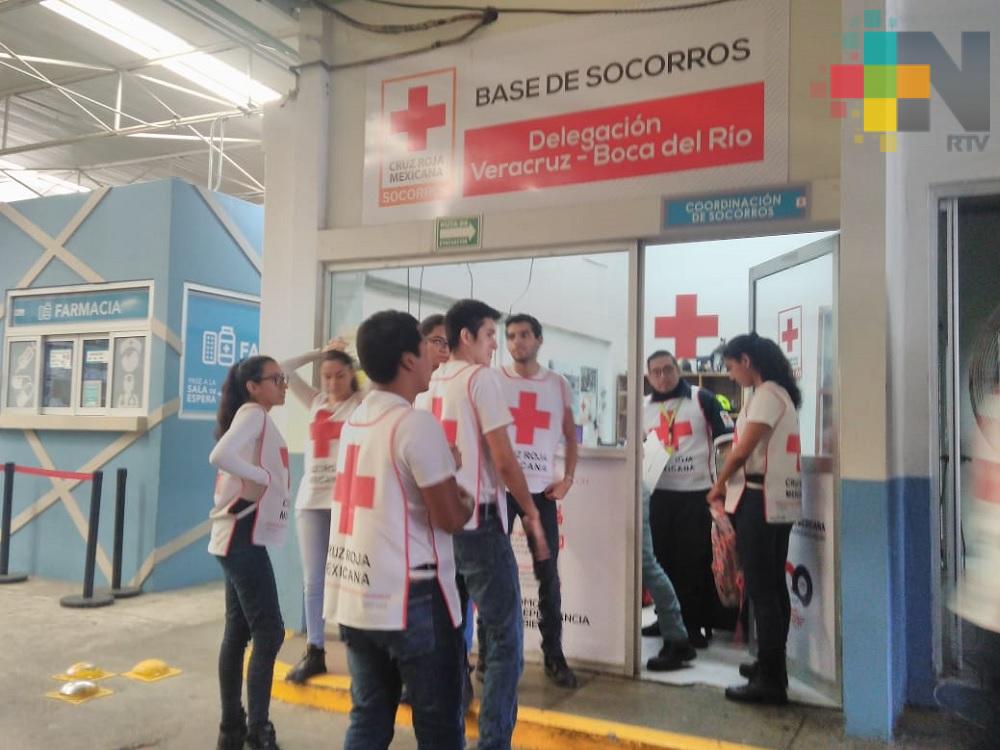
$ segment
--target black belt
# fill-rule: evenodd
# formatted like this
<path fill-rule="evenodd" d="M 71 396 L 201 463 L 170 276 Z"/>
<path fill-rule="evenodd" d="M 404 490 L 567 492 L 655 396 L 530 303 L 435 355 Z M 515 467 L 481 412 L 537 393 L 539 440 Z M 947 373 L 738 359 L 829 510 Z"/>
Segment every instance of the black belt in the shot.
<path fill-rule="evenodd" d="M 491 503 L 484 503 L 479 505 L 479 521 L 482 522 L 492 517 L 500 518 L 499 504 L 495 502 Z"/>
<path fill-rule="evenodd" d="M 436 571 L 438 566 L 434 563 L 427 563 L 410 568 L 411 571 Z"/>
<path fill-rule="evenodd" d="M 761 474 L 746 474 L 745 478 L 747 482 L 751 483 L 760 484 L 764 484 L 765 480 L 765 475 Z"/>

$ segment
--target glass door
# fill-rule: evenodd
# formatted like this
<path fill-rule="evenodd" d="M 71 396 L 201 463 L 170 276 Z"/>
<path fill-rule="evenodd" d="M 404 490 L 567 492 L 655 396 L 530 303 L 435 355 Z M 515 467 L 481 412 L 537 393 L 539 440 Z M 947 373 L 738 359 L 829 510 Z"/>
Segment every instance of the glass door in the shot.
<path fill-rule="evenodd" d="M 835 234 L 750 269 L 750 313 L 752 330 L 777 342 L 791 363 L 802 392 L 802 404 L 799 415 L 804 518 L 793 527 L 786 570 L 792 605 L 791 625 L 788 646 L 789 672 L 796 682 L 793 688 L 841 704 L 839 632 L 837 628 L 836 499 L 834 476 L 836 397 L 836 261 L 839 241 Z"/>

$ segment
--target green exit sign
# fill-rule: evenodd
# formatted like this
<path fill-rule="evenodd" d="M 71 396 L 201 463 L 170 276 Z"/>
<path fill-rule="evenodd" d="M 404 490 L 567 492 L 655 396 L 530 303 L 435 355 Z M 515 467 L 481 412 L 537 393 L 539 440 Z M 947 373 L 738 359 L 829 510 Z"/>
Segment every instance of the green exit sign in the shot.
<path fill-rule="evenodd" d="M 473 249 L 482 247 L 482 235 L 481 231 L 482 221 L 482 216 L 470 216 L 466 217 L 456 217 L 440 218 L 436 220 L 435 233 L 435 246 L 437 250 L 452 249 Z"/>

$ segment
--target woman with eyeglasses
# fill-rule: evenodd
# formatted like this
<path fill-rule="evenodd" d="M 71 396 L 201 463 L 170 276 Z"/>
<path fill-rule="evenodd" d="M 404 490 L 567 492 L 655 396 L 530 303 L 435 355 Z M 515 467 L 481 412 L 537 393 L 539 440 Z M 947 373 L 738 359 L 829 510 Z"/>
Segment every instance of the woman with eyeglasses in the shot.
<path fill-rule="evenodd" d="M 334 338 L 323 349 L 311 351 L 282 363 L 282 369 L 288 377 L 291 392 L 309 411 L 309 443 L 304 454 L 304 472 L 297 494 L 295 508 L 296 523 L 303 573 L 304 606 L 307 636 L 306 652 L 285 678 L 290 682 L 303 685 L 311 676 L 326 673 L 323 607 L 324 579 L 329 542 L 333 492 L 336 475 L 340 433 L 344 424 L 362 400 L 352 358 L 343 350 L 345 342 Z M 321 359 L 320 371 L 321 389 L 317 389 L 297 374 L 296 369 Z"/>
<path fill-rule="evenodd" d="M 274 575 L 266 546 L 283 542 L 287 521 L 289 498 L 288 454 L 284 440 L 268 413 L 273 407 L 284 405 L 288 381 L 275 359 L 258 355 L 239 361 L 230 368 L 222 388 L 217 418 L 216 445 L 208 458 L 217 471 L 209 552 L 217 556 L 224 572 L 226 609 L 224 633 L 219 656 L 219 676 L 222 713 L 217 750 L 241 750 L 245 745 L 256 750 L 278 750 L 269 710 L 274 663 L 285 634 Z M 242 705 L 243 662 L 246 646 L 251 637 L 254 642 L 247 673 L 247 712 Z"/>
<path fill-rule="evenodd" d="M 422 321 L 420 327 L 421 333 L 428 342 L 434 370 L 449 360 L 450 352 L 444 320 L 444 314 L 432 314 Z"/>

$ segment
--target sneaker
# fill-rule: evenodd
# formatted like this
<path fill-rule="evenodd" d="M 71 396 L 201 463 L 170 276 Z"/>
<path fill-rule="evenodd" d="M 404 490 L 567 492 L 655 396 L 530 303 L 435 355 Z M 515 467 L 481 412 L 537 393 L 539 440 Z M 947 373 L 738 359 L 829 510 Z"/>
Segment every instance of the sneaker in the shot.
<path fill-rule="evenodd" d="M 648 660 L 646 666 L 649 671 L 657 672 L 672 671 L 687 667 L 689 662 L 697 657 L 697 653 L 689 642 L 666 642 L 656 657 Z"/>
<path fill-rule="evenodd" d="M 217 743 L 216 750 L 244 750 L 244 745 L 247 735 L 247 729 L 245 724 L 227 728 L 220 725 L 220 729 Z"/>
<path fill-rule="evenodd" d="M 325 661 L 325 650 L 308 643 L 305 653 L 296 665 L 286 675 L 286 681 L 301 685 L 313 676 L 327 672 Z"/>
<path fill-rule="evenodd" d="M 248 731 L 246 739 L 246 746 L 252 750 L 280 750 L 276 740 L 276 735 L 274 727 L 270 721 L 262 725 L 251 727 Z"/>
<path fill-rule="evenodd" d="M 567 689 L 573 689 L 577 688 L 578 684 L 577 678 L 566 662 L 564 656 L 560 655 L 557 657 L 551 658 L 545 657 L 545 674 L 556 686 Z"/>
<path fill-rule="evenodd" d="M 641 629 L 641 635 L 644 637 L 661 637 L 661 634 L 658 621 L 654 620 L 652 624 L 646 626 Z"/>

